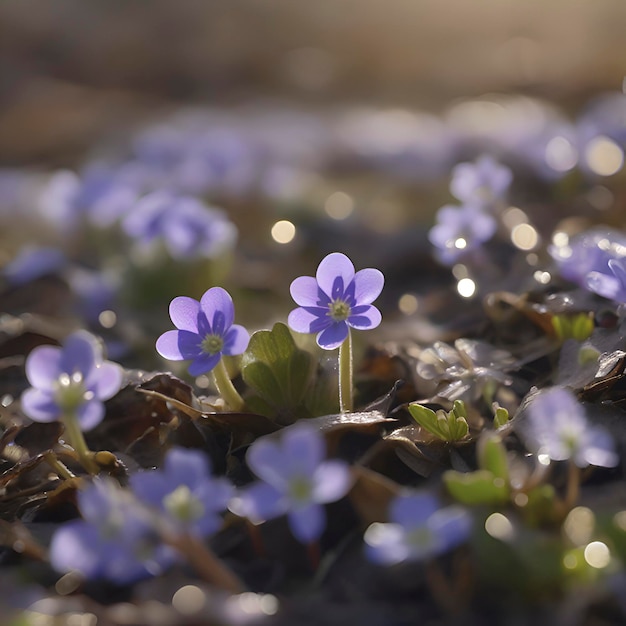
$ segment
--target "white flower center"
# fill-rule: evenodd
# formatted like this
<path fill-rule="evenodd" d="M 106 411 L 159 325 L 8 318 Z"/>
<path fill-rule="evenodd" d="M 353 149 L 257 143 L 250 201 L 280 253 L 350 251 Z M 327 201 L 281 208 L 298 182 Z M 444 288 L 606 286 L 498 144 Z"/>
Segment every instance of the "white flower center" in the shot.
<path fill-rule="evenodd" d="M 197 521 L 204 513 L 204 505 L 194 496 L 189 488 L 185 485 L 181 485 L 164 497 L 163 504 L 166 510 L 178 521 L 187 523 Z"/>
<path fill-rule="evenodd" d="M 85 388 L 82 372 L 74 372 L 71 376 L 67 373 L 62 373 L 59 377 L 56 384 L 54 397 L 57 404 L 63 413 L 72 413 L 84 403 L 94 398 L 94 393 Z"/>
<path fill-rule="evenodd" d="M 214 355 L 222 351 L 224 346 L 224 342 L 223 338 L 219 335 L 213 334 L 207 334 L 202 341 L 201 348 L 203 352 L 210 355 Z"/>
<path fill-rule="evenodd" d="M 349 304 L 342 300 L 336 299 L 329 304 L 329 311 L 328 315 L 335 321 L 344 321 L 349 318 L 351 312 L 351 308 Z"/>

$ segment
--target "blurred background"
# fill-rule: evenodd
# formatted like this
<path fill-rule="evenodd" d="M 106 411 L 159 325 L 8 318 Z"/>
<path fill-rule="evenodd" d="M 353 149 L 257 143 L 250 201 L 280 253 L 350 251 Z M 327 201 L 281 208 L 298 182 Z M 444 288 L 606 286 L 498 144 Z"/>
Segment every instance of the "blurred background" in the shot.
<path fill-rule="evenodd" d="M 626 99 L 621 87 L 626 73 L 626 3 L 622 0 L 341 0 L 310 2 L 281 0 L 4 0 L 0 5 L 0 262 L 5 287 L 3 309 L 10 313 L 78 314 L 96 333 L 118 332 L 126 345 L 143 337 L 151 352 L 154 335 L 168 327 L 166 302 L 180 293 L 198 296 L 211 284 L 224 284 L 242 302 L 240 320 L 258 328 L 284 318 L 291 307 L 287 286 L 297 274 L 312 274 L 322 255 L 338 249 L 350 255 L 357 267 L 379 266 L 388 277 L 382 303 L 387 319 L 411 324 L 411 335 L 423 340 L 437 335 L 420 327 L 424 315 L 455 314 L 459 303 L 440 295 L 451 285 L 468 301 L 495 289 L 523 290 L 552 280 L 546 248 L 556 227 L 570 220 L 571 233 L 599 221 L 623 227 Z M 498 198 L 498 229 L 491 248 L 477 264 L 446 262 L 435 254 L 428 236 L 441 206 L 458 203 L 449 187 L 454 166 L 487 155 L 512 172 L 510 188 Z M 61 278 L 62 288 L 46 285 L 33 292 L 32 282 L 50 274 Z M 525 254 L 522 270 L 511 272 L 518 252 Z"/>

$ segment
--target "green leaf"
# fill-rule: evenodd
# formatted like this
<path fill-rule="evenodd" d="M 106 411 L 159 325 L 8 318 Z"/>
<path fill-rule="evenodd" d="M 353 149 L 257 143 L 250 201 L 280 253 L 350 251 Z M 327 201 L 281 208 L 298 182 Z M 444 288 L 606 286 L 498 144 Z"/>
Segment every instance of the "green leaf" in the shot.
<path fill-rule="evenodd" d="M 469 505 L 498 505 L 506 503 L 509 497 L 509 486 L 502 478 L 497 477 L 491 472 L 487 470 L 478 470 L 474 472 L 466 473 L 449 470 L 443 474 L 443 480 L 451 496 L 461 503 Z"/>
<path fill-rule="evenodd" d="M 493 424 L 496 429 L 500 428 L 509 422 L 510 417 L 507 409 L 503 407 L 500 407 L 497 403 L 493 403 L 493 407 L 494 415 Z"/>
<path fill-rule="evenodd" d="M 509 469 L 506 449 L 499 435 L 488 431 L 485 431 L 478 441 L 477 448 L 478 465 L 481 469 L 486 470 L 492 473 L 494 477 L 502 479 L 508 486 L 509 480 Z"/>
<path fill-rule="evenodd" d="M 436 413 L 432 410 L 418 403 L 412 403 L 408 405 L 409 412 L 415 421 L 426 430 L 441 439 L 447 441 L 448 439 L 447 418 L 443 410 Z"/>
<path fill-rule="evenodd" d="M 316 376 L 316 361 L 310 353 L 297 347 L 289 329 L 285 324 L 277 323 L 272 330 L 261 330 L 252 335 L 247 349 L 243 356 L 241 370 L 243 380 L 253 392 L 245 399 L 250 408 L 282 424 L 292 423 L 298 419 L 312 416 L 310 406 L 320 405 L 319 398 L 311 398 L 312 393 L 326 395 Z"/>

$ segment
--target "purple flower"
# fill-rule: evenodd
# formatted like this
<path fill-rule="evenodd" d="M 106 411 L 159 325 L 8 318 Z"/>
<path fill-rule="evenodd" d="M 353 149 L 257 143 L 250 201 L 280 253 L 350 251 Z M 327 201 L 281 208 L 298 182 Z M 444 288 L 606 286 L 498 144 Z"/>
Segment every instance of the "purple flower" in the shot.
<path fill-rule="evenodd" d="M 437 249 L 436 254 L 441 262 L 447 265 L 452 265 L 461 257 L 477 249 L 494 235 L 497 227 L 496 220 L 490 215 L 477 206 L 468 204 L 460 206 L 446 205 L 440 208 L 437 213 L 437 224 L 429 231 L 429 240 Z"/>
<path fill-rule="evenodd" d="M 599 227 L 580 233 L 570 239 L 561 235 L 557 243 L 549 247 L 549 252 L 557 264 L 561 275 L 568 280 L 603 295 L 602 291 L 589 286 L 588 277 L 590 271 L 594 273 L 593 283 L 603 281 L 596 281 L 597 273 L 610 278 L 614 275 L 609 266 L 609 260 L 626 258 L 626 234 L 606 227 Z"/>
<path fill-rule="evenodd" d="M 249 449 L 246 456 L 248 466 L 264 482 L 256 483 L 233 500 L 231 508 L 236 514 L 248 517 L 255 524 L 287 513 L 289 525 L 294 536 L 303 543 L 312 542 L 320 536 L 325 526 L 325 513 L 322 504 L 333 502 L 344 496 L 350 487 L 351 480 L 348 464 L 338 460 L 324 460 L 324 440 L 319 431 L 306 424 L 299 424 L 286 430 L 279 443 L 267 438 L 258 439 Z"/>
<path fill-rule="evenodd" d="M 85 331 L 78 331 L 67 337 L 62 347 L 46 346 L 37 347 L 28 355 L 25 367 L 28 380 L 32 386 L 23 393 L 21 401 L 24 412 L 35 421 L 46 422 L 57 420 L 64 416 L 75 415 L 82 431 L 92 430 L 103 419 L 105 411 L 103 402 L 113 396 L 119 391 L 122 381 L 122 369 L 117 364 L 103 359 L 101 347 L 96 338 Z"/>
<path fill-rule="evenodd" d="M 475 163 L 461 163 L 454 168 L 450 185 L 451 193 L 462 202 L 479 206 L 483 208 L 490 208 L 498 202 L 504 200 L 512 180 L 512 173 L 509 168 L 500 164 L 490 156 L 485 155 L 478 158 Z"/>
<path fill-rule="evenodd" d="M 291 283 L 290 290 L 291 296 L 299 307 L 291 311 L 288 318 L 288 324 L 295 332 L 310 333 L 318 333 L 317 342 L 320 347 L 331 350 L 341 345 L 348 336 L 349 327 L 361 330 L 372 329 L 381 323 L 381 315 L 378 309 L 371 304 L 381 293 L 384 282 L 384 275 L 378 269 L 368 268 L 356 272 L 352 263 L 348 257 L 340 253 L 333 253 L 326 256 L 319 264 L 315 278 L 307 276 L 298 277 Z"/>
<path fill-rule="evenodd" d="M 205 536 L 219 530 L 222 521 L 219 513 L 225 509 L 233 494 L 233 488 L 226 478 L 215 478 L 211 476 L 209 463 L 207 457 L 202 452 L 180 448 L 172 448 L 166 455 L 163 469 L 138 473 L 131 477 L 130 484 L 137 497 L 142 501 L 162 511 L 174 525 L 200 536 Z"/>
<path fill-rule="evenodd" d="M 538 454 L 545 454 L 552 460 L 559 461 L 571 459 L 579 467 L 590 465 L 612 467 L 618 464 L 619 460 L 614 448 L 614 443 L 609 433 L 600 427 L 590 425 L 586 418 L 584 409 L 570 391 L 564 388 L 555 387 L 541 393 L 529 404 L 529 425 L 525 438 L 529 449 Z"/>
<path fill-rule="evenodd" d="M 113 480 L 106 478 L 95 478 L 89 487 L 78 492 L 78 503 L 83 519 L 64 524 L 53 536 L 50 547 L 50 560 L 53 567 L 59 572 L 80 571 L 87 579 L 106 579 L 121 585 L 160 573 L 176 560 L 175 551 L 161 543 L 150 511 L 138 503 L 129 492 L 122 489 Z"/>
<path fill-rule="evenodd" d="M 65 268 L 67 261 L 65 256 L 61 250 L 51 247 L 44 247 L 26 246 L 20 250 L 16 257 L 3 268 L 3 272 L 8 282 L 13 285 L 23 285 L 42 277 L 56 273 Z"/>
<path fill-rule="evenodd" d="M 400 496 L 392 502 L 389 515 L 390 523 L 372 523 L 365 533 L 366 553 L 371 560 L 381 565 L 391 565 L 408 560 L 419 560 L 432 557 L 451 549 L 467 540 L 471 529 L 471 518 L 463 508 L 456 506 L 441 508 L 437 499 L 428 493 L 418 493 L 408 496 Z"/>
<path fill-rule="evenodd" d="M 141 246 L 145 247 L 162 240 L 171 256 L 176 259 L 190 259 L 199 257 L 214 258 L 233 245 L 236 235 L 236 228 L 221 211 L 208 207 L 194 197 L 180 196 L 164 191 L 156 191 L 143 197 L 122 222 L 123 230 Z"/>
<path fill-rule="evenodd" d="M 193 360 L 188 370 L 191 375 L 196 376 L 209 372 L 217 365 L 223 355 L 240 355 L 246 350 L 250 336 L 244 327 L 234 324 L 234 308 L 231 296 L 222 288 L 214 287 L 205 292 L 200 301 L 184 296 L 176 297 L 170 304 L 169 310 L 171 319 L 178 330 L 170 330 L 161 335 L 156 342 L 156 348 L 159 354 L 168 360 Z"/>
<path fill-rule="evenodd" d="M 587 274 L 586 285 L 590 290 L 604 297 L 617 302 L 626 303 L 626 258 L 620 258 L 618 259 L 610 259 L 608 262 L 608 272 L 593 271 Z"/>

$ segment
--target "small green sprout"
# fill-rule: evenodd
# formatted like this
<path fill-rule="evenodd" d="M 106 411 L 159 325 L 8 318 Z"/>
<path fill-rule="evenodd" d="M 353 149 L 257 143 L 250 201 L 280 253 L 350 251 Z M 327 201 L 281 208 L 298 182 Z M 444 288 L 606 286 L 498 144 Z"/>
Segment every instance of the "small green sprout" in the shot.
<path fill-rule="evenodd" d="M 556 315 L 552 317 L 552 325 L 558 339 L 562 342 L 568 339 L 574 339 L 581 342 L 589 338 L 593 331 L 594 327 L 593 317 L 591 313 L 582 312 L 574 315 Z"/>
<path fill-rule="evenodd" d="M 467 414 L 464 402 L 460 400 L 456 400 L 451 411 L 447 412 L 441 409 L 436 412 L 418 403 L 412 403 L 408 405 L 409 412 L 415 421 L 426 430 L 440 439 L 449 442 L 462 440 L 468 435 L 469 429 L 467 421 Z"/>
<path fill-rule="evenodd" d="M 510 418 L 508 410 L 506 408 L 502 407 L 495 401 L 492 405 L 494 415 L 493 422 L 494 428 L 497 429 L 503 426 L 508 423 Z"/>

